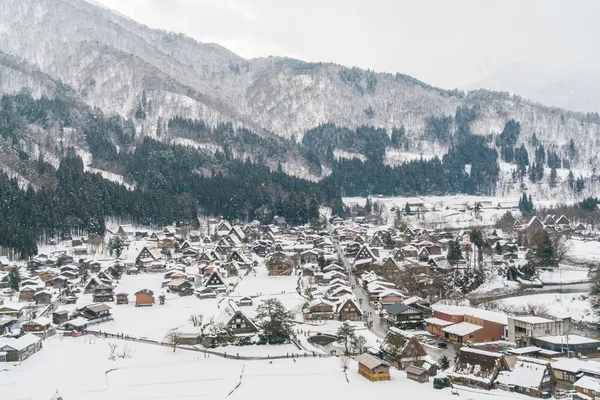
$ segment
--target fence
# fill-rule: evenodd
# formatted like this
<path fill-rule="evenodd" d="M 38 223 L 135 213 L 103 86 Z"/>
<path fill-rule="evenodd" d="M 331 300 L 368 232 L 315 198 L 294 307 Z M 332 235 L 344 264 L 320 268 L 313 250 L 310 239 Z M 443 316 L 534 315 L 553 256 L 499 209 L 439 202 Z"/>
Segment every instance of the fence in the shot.
<path fill-rule="evenodd" d="M 177 348 L 190 351 L 194 351 L 225 358 L 237 360 L 270 360 L 292 358 L 324 357 L 330 357 L 330 354 L 320 354 L 305 351 L 300 354 L 294 353 L 292 357 L 291 355 L 281 356 L 269 356 L 265 357 L 255 356 L 246 356 L 234 354 L 228 354 L 225 352 L 220 352 L 204 348 L 197 345 L 178 345 Z M 84 332 L 98 337 L 113 338 L 123 340 L 149 344 L 159 346 L 172 347 L 171 344 L 145 338 L 137 338 L 122 334 L 114 334 L 106 332 L 88 330 Z M 293 340 L 289 341 L 301 350 L 300 345 Z"/>

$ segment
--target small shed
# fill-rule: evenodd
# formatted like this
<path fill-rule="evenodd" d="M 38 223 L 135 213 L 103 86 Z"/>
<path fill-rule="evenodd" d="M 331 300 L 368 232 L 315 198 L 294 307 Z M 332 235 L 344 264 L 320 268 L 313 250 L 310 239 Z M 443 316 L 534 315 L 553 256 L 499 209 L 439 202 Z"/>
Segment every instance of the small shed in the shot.
<path fill-rule="evenodd" d="M 52 295 L 50 291 L 48 290 L 42 290 L 40 291 L 39 291 L 34 294 L 34 298 L 36 303 L 36 305 L 43 305 L 50 304 Z"/>
<path fill-rule="evenodd" d="M 389 364 L 382 360 L 368 353 L 363 353 L 355 358 L 359 366 L 358 370 L 359 374 L 373 382 L 380 381 L 387 381 L 391 380 L 389 369 Z"/>
<path fill-rule="evenodd" d="M 238 301 L 238 305 L 241 306 L 252 306 L 253 304 L 253 300 L 249 297 L 243 297 Z"/>
<path fill-rule="evenodd" d="M 148 289 L 143 289 L 135 293 L 136 301 L 135 307 L 144 306 L 152 306 L 154 302 L 153 291 L 152 291 Z"/>
<path fill-rule="evenodd" d="M 129 303 L 128 298 L 128 294 L 126 293 L 119 293 L 117 294 L 116 295 L 116 304 L 119 305 L 127 304 Z"/>
<path fill-rule="evenodd" d="M 406 368 L 407 378 L 416 381 L 420 383 L 424 383 L 429 381 L 429 377 L 428 372 L 424 369 L 419 367 L 413 366 L 409 366 Z"/>
<path fill-rule="evenodd" d="M 68 320 L 69 312 L 66 310 L 61 310 L 54 312 L 52 316 L 53 323 L 56 325 L 60 325 L 67 321 Z"/>
<path fill-rule="evenodd" d="M 211 288 L 204 288 L 198 292 L 197 297 L 200 299 L 212 298 L 216 298 L 217 293 L 216 292 L 216 291 Z"/>

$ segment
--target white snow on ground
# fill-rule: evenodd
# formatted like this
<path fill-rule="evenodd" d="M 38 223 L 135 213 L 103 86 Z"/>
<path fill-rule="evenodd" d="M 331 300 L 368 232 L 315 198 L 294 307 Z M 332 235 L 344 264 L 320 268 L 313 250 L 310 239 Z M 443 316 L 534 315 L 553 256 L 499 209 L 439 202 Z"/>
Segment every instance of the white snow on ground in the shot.
<path fill-rule="evenodd" d="M 333 150 L 334 156 L 336 158 L 350 159 L 351 160 L 355 158 L 359 159 L 362 161 L 364 161 L 368 158 L 362 154 L 353 152 L 346 151 L 338 149 Z"/>
<path fill-rule="evenodd" d="M 525 310 L 527 306 L 532 305 L 539 307 L 543 307 L 549 314 L 555 317 L 566 317 L 570 316 L 574 321 L 589 322 L 598 322 L 598 316 L 593 312 L 587 295 L 581 294 L 572 294 L 564 293 L 558 294 L 550 293 L 515 297 L 495 301 L 491 304 L 498 306 L 503 310 L 510 311 L 514 313 L 521 313 Z"/>
<path fill-rule="evenodd" d="M 595 241 L 591 241 L 573 240 L 568 240 L 571 247 L 568 256 L 569 259 L 580 263 L 596 263 L 600 261 L 600 242 Z"/>
<path fill-rule="evenodd" d="M 589 280 L 588 273 L 588 269 L 584 268 L 570 268 L 563 267 L 548 271 L 540 271 L 538 276 L 541 282 L 545 284 L 564 284 L 584 282 Z"/>
<path fill-rule="evenodd" d="M 190 139 L 184 138 L 176 137 L 172 139 L 172 143 L 178 145 L 190 147 L 197 149 L 210 151 L 212 153 L 216 152 L 217 150 L 222 151 L 222 146 L 216 144 L 210 143 L 201 143 Z"/>
<path fill-rule="evenodd" d="M 424 398 L 433 400 L 454 398 L 449 389 L 439 390 L 433 389 L 431 382 L 423 384 L 408 380 L 405 372 L 391 369 L 392 381 L 372 383 L 357 373 L 357 363 L 353 361 L 349 366 L 346 379 L 339 363 L 339 358 L 301 357 L 296 360 L 286 359 L 248 361 L 225 359 L 213 356 L 205 357 L 203 353 L 181 349 L 173 353 L 171 348 L 123 341 L 113 341 L 120 346 L 127 345 L 134 351 L 132 358 L 113 361 L 108 360 L 110 340 L 89 338 L 63 338 L 54 337 L 45 341 L 43 349 L 24 362 L 16 365 L 6 363 L 4 371 L 0 372 L 0 400 L 33 399 L 47 400 L 58 390 L 64 399 L 115 400 L 152 399 L 225 399 L 231 392 L 230 399 L 277 399 L 304 400 L 308 398 L 343 398 L 349 400 L 391 397 L 401 392 L 404 398 Z M 529 398 L 501 391 L 486 392 L 474 389 L 459 388 L 460 396 L 477 400 L 490 399 L 490 394 L 499 399 Z"/>
<path fill-rule="evenodd" d="M 130 184 L 125 182 L 123 176 L 99 169 L 90 167 L 91 166 L 85 166 L 85 171 L 92 173 L 97 173 L 101 175 L 105 179 L 122 185 L 126 187 L 131 190 L 135 188 L 135 185 Z"/>
<path fill-rule="evenodd" d="M 519 288 L 519 283 L 515 281 L 508 281 L 505 276 L 499 275 L 496 273 L 492 273 L 486 277 L 486 281 L 471 293 L 480 294 L 489 292 L 494 291 L 508 291 L 515 290 Z"/>

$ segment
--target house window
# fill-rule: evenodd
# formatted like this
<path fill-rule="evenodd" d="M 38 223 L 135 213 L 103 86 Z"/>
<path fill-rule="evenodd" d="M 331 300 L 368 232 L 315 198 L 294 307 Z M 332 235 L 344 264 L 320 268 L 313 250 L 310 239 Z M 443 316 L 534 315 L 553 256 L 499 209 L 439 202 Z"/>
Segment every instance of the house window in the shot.
<path fill-rule="evenodd" d="M 472 333 L 470 336 L 469 334 L 469 338 L 472 339 L 473 337 Z"/>

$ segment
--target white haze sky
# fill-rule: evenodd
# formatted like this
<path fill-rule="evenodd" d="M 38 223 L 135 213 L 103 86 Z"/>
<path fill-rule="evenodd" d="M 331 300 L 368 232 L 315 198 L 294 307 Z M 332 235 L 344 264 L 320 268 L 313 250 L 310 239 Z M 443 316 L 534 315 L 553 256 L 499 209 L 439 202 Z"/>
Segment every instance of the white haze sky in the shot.
<path fill-rule="evenodd" d="M 501 67 L 518 68 L 522 65 L 535 66 L 536 79 L 552 81 L 559 74 L 573 74 L 600 70 L 600 62 L 596 42 L 600 35 L 600 25 L 597 21 L 600 10 L 600 1 L 506 0 L 245 0 L 95 0 L 100 3 L 150 27 L 186 34 L 200 41 L 217 43 L 246 58 L 262 57 L 272 55 L 293 57 L 308 61 L 324 61 L 394 73 L 402 72 L 434 85 L 446 88 L 460 87 L 485 77 Z"/>

